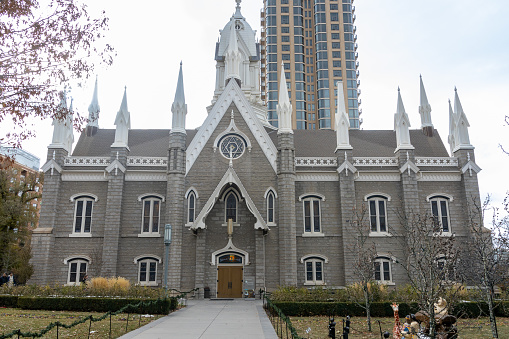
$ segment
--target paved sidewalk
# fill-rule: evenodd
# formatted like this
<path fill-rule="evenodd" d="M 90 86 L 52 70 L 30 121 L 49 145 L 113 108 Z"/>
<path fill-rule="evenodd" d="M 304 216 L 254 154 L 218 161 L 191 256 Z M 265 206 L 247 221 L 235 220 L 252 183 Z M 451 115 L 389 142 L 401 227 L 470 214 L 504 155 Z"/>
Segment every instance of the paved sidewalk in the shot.
<path fill-rule="evenodd" d="M 263 308 L 261 300 L 246 300 L 242 299 L 226 300 L 188 300 L 188 306 L 169 315 L 144 326 L 121 337 L 121 339 L 161 339 L 165 338 L 192 339 L 275 339 L 278 338 Z"/>

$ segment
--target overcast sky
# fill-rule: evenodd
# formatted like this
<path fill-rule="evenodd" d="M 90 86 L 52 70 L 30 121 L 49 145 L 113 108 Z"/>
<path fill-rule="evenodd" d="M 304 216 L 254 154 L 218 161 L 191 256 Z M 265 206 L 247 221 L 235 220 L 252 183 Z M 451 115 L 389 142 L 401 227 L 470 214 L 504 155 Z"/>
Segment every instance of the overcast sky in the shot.
<path fill-rule="evenodd" d="M 476 150 L 477 164 L 483 169 L 479 177 L 481 195 L 492 194 L 498 203 L 509 188 L 508 182 L 509 156 L 502 153 L 499 143 L 509 148 L 509 127 L 504 124 L 504 116 L 509 114 L 507 101 L 509 92 L 509 0 L 436 0 L 416 1 L 394 0 L 356 0 L 355 5 L 360 71 L 363 129 L 392 129 L 397 97 L 397 86 L 401 87 L 402 98 L 413 128 L 420 128 L 419 105 L 419 74 L 422 74 L 428 98 L 432 108 L 432 120 L 443 141 L 447 143 L 448 127 L 448 99 L 453 99 L 455 85 L 470 124 L 470 139 Z M 219 33 L 234 12 L 235 0 L 150 1 L 141 6 L 139 1 L 108 1 L 88 0 L 91 14 L 103 8 L 110 18 L 108 40 L 118 51 L 112 67 L 99 69 L 100 128 L 112 128 L 126 86 L 132 129 L 171 128 L 171 105 L 174 97 L 179 65 L 182 60 L 186 101 L 188 106 L 187 128 L 199 127 L 206 116 L 205 106 L 210 105 L 215 83 L 215 69 L 214 52 Z M 45 162 L 47 147 L 51 141 L 52 132 L 51 121 L 36 122 L 37 137 L 24 143 L 23 148 L 41 158 L 41 167 Z M 244 0 L 241 5 L 243 14 L 259 36 L 261 0 Z M 93 79 L 83 88 L 73 88 L 74 106 L 82 112 L 87 110 L 93 91 Z"/>

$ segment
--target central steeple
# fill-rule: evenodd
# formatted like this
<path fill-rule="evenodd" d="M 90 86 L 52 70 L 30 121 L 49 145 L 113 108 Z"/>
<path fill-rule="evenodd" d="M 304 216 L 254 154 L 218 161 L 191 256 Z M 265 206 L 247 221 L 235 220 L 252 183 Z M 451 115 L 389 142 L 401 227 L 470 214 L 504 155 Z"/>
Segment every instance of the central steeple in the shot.
<path fill-rule="evenodd" d="M 216 45 L 215 59 L 216 61 L 216 84 L 212 104 L 214 104 L 223 91 L 230 80 L 235 79 L 248 99 L 251 103 L 263 105 L 261 100 L 260 85 L 259 81 L 260 77 L 260 46 L 256 39 L 256 31 L 253 30 L 241 13 L 241 0 L 236 0 L 236 5 L 235 12 L 231 17 L 229 21 L 220 32 L 220 38 Z"/>

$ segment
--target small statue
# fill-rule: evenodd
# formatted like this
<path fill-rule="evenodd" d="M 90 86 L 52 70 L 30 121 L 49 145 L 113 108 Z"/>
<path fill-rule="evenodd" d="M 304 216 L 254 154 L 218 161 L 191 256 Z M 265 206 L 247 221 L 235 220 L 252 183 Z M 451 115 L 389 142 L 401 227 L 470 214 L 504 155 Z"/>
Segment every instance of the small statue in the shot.
<path fill-rule="evenodd" d="M 403 324 L 402 337 L 402 338 L 407 339 L 414 339 L 418 338 L 417 334 L 419 333 L 420 328 L 419 324 L 416 319 L 414 314 L 410 314 L 412 315 L 407 315 L 405 319 L 405 323 Z"/>

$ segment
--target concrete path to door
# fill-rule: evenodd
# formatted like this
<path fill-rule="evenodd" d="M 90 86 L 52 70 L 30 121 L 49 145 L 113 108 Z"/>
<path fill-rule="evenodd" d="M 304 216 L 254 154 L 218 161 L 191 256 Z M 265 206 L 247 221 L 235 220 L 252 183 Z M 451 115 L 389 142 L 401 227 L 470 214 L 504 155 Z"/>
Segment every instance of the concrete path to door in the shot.
<path fill-rule="evenodd" d="M 144 326 L 121 337 L 121 339 L 164 339 L 168 338 L 187 339 L 274 339 L 278 338 L 263 308 L 261 300 L 236 299 L 230 300 L 188 300 L 188 306 Z"/>

